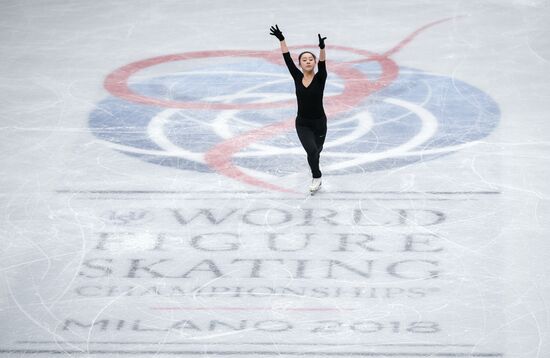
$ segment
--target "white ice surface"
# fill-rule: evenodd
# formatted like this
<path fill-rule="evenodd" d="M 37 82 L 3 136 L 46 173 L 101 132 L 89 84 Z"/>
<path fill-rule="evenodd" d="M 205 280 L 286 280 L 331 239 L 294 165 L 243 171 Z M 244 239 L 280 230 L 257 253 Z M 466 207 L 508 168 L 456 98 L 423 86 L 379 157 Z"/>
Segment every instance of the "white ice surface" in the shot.
<path fill-rule="evenodd" d="M 550 100 L 549 1 L 475 1 L 122 1 L 3 1 L 0 5 L 0 126 L 1 164 L 0 357 L 44 356 L 107 357 L 124 356 L 333 356 L 550 357 L 550 184 Z M 306 194 L 310 176 L 300 146 L 275 149 L 303 160 L 300 167 L 280 165 L 281 176 L 254 166 L 240 169 L 253 177 L 296 191 L 290 194 L 248 184 L 216 172 L 201 172 L 154 164 L 116 150 L 115 145 L 94 135 L 89 126 L 90 115 L 109 94 L 102 84 L 109 73 L 127 64 L 159 56 L 200 51 L 279 51 L 277 41 L 267 33 L 270 25 L 279 24 L 290 45 L 316 45 L 317 33 L 327 36 L 327 68 L 336 92 L 341 86 L 330 60 L 352 54 L 332 50 L 330 46 L 344 46 L 383 54 L 425 24 L 447 18 L 454 18 L 424 30 L 390 58 L 401 68 L 414 69 L 466 83 L 489 95 L 501 110 L 496 128 L 487 136 L 446 155 L 386 169 L 345 174 L 329 172 L 340 167 L 326 163 L 322 190 L 312 198 Z M 162 129 L 179 110 L 166 108 L 147 133 L 166 150 L 204 162 L 204 150 L 190 154 Z M 223 65 L 223 61 L 204 59 L 183 63 L 170 63 L 138 73 L 142 79 Z M 228 121 L 231 111 L 219 111 L 216 129 L 221 137 L 264 125 L 237 118 L 234 129 Z M 273 160 L 274 143 L 256 143 L 233 158 L 245 158 L 265 154 L 265 163 Z M 351 143 L 371 129 L 366 113 L 361 124 L 345 138 Z M 424 112 L 422 131 L 428 138 L 438 128 Z M 325 159 L 346 157 L 327 146 Z M 401 156 L 413 147 L 386 153 L 382 157 Z M 380 159 L 374 152 L 354 160 Z M 277 94 L 281 100 L 294 99 L 290 92 Z M 297 144 L 293 131 L 282 140 Z M 220 76 L 220 81 L 238 81 L 240 77 Z M 229 63 L 249 63 L 236 55 Z M 203 144 L 203 137 L 191 137 L 191 143 Z"/>

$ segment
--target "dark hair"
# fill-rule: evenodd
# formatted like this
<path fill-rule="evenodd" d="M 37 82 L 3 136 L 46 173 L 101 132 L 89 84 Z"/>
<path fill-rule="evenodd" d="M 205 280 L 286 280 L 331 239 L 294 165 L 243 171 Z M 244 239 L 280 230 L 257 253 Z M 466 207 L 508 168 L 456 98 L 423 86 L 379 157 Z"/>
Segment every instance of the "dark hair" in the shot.
<path fill-rule="evenodd" d="M 305 52 L 300 53 L 298 59 L 300 63 L 302 55 L 306 54 L 307 53 L 311 54 L 316 62 L 316 58 L 315 54 L 311 53 L 313 52 L 307 51 L 303 51 Z"/>

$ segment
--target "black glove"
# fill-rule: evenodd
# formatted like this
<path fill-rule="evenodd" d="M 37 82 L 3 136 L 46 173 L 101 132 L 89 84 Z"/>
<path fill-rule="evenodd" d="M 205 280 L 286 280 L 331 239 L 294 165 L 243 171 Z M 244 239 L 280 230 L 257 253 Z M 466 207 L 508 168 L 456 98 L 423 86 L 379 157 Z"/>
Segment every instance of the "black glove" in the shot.
<path fill-rule="evenodd" d="M 325 47 L 325 45 L 324 40 L 328 37 L 323 37 L 322 39 L 320 34 L 318 34 L 319 41 L 319 45 L 320 49 L 324 49 Z"/>
<path fill-rule="evenodd" d="M 270 30 L 270 34 L 278 38 L 280 42 L 281 41 L 284 41 L 285 39 L 281 31 L 279 30 L 278 25 L 275 25 L 275 27 L 271 26 Z"/>

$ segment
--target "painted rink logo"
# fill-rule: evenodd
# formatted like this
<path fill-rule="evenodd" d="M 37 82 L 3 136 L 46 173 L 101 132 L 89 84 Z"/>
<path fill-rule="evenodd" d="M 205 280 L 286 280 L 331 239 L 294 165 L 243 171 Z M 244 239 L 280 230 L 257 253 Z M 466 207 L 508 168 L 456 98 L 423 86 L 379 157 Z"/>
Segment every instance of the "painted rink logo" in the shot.
<path fill-rule="evenodd" d="M 215 172 L 249 184 L 273 190 L 290 191 L 272 184 L 280 177 L 301 174 L 308 169 L 304 152 L 294 131 L 296 104 L 293 83 L 278 51 L 205 51 L 158 57 L 137 62 L 121 68 L 109 75 L 105 85 L 112 95 L 99 103 L 90 116 L 89 125 L 95 135 L 116 150 L 154 164 L 206 173 Z M 491 133 L 496 126 L 500 115 L 499 107 L 486 93 L 456 78 L 400 67 L 390 57 L 413 37 L 415 33 L 384 55 L 342 46 L 331 46 L 331 57 L 327 61 L 328 76 L 324 99 L 328 120 L 328 131 L 321 160 L 324 175 L 341 175 L 396 168 L 423 160 L 430 160 L 474 144 Z M 294 46 L 291 51 L 295 54 L 304 46 Z"/>

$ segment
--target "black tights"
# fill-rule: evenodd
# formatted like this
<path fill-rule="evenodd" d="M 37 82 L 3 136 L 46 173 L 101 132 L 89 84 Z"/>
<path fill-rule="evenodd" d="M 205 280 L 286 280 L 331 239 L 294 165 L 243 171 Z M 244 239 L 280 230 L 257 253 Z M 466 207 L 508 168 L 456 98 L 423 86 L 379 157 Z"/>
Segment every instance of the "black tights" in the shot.
<path fill-rule="evenodd" d="M 304 125 L 296 123 L 296 130 L 300 141 L 307 154 L 307 160 L 311 170 L 313 178 L 321 178 L 322 174 L 319 168 L 319 164 L 320 154 L 322 150 L 327 130 L 326 123 L 326 119 L 322 120 L 317 120 L 313 126 L 308 123 Z"/>

